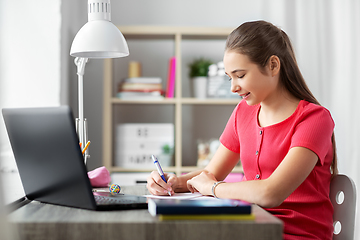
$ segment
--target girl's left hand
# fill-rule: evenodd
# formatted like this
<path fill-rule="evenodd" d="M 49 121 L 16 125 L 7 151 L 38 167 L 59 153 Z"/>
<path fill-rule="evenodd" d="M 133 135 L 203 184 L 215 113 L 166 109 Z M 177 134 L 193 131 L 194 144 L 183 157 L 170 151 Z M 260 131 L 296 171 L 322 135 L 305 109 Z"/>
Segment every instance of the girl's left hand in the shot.
<path fill-rule="evenodd" d="M 203 195 L 212 195 L 212 194 L 211 190 L 214 183 L 218 181 L 217 180 L 212 173 L 209 172 L 205 170 L 198 175 L 187 181 L 187 186 L 189 190 L 193 193 L 195 192 L 199 192 Z"/>

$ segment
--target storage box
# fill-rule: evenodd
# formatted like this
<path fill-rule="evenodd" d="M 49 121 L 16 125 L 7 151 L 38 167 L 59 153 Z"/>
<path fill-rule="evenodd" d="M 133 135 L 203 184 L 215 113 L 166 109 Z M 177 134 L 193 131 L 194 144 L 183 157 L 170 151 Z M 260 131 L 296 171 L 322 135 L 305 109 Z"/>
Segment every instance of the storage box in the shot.
<path fill-rule="evenodd" d="M 174 138 L 174 124 L 170 123 L 146 123 L 142 124 L 128 123 L 126 124 L 119 124 L 116 129 L 115 156 L 115 165 L 126 168 L 147 168 L 151 169 L 155 167 L 150 155 L 156 155 L 163 167 L 171 166 L 171 162 L 162 162 L 162 158 L 166 158 L 159 156 L 165 154 L 164 150 L 168 151 L 167 154 L 173 156 Z M 170 148 L 170 152 L 168 150 Z"/>

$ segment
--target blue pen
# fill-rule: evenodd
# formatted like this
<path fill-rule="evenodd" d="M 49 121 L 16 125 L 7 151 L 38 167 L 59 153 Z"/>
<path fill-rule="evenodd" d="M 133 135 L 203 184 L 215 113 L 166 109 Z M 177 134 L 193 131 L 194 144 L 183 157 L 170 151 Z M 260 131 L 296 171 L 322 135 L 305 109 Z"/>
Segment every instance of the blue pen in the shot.
<path fill-rule="evenodd" d="M 152 160 L 153 160 L 159 174 L 165 183 L 167 183 L 167 180 L 166 179 L 163 171 L 158 160 L 157 159 L 153 154 L 152 156 Z M 168 193 L 171 197 L 171 194 L 168 190 Z"/>

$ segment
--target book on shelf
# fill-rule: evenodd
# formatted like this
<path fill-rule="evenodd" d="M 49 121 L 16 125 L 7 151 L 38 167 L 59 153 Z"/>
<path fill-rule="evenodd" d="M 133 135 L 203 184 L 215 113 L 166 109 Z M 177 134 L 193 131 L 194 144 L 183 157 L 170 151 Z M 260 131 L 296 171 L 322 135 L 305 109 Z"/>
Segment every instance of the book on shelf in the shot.
<path fill-rule="evenodd" d="M 238 200 L 226 199 L 200 200 L 202 199 L 193 200 L 167 199 L 149 199 L 148 204 L 148 209 L 149 213 L 153 216 L 162 215 L 200 215 L 235 214 L 251 214 L 251 204 L 243 201 Z"/>
<path fill-rule="evenodd" d="M 176 74 L 175 76 L 176 70 L 176 59 L 177 58 L 173 57 L 169 59 L 168 75 L 167 86 L 166 93 L 166 97 L 169 98 L 174 98 L 175 82 Z"/>
<path fill-rule="evenodd" d="M 147 91 L 153 90 L 151 91 L 157 90 L 161 91 L 162 89 L 162 85 L 158 83 L 157 84 L 153 83 L 128 83 L 124 82 L 126 83 L 121 84 L 121 88 L 120 89 L 121 91 L 130 90 Z"/>
<path fill-rule="evenodd" d="M 125 79 L 120 83 L 117 95 L 118 98 L 125 99 L 133 100 L 140 99 L 138 100 L 153 99 L 164 99 L 163 95 L 164 93 L 162 87 L 162 79 L 157 77 L 135 77 L 133 78 L 129 78 Z"/>
<path fill-rule="evenodd" d="M 133 100 L 137 99 L 141 100 L 148 99 L 152 100 L 157 99 L 164 99 L 163 92 L 158 90 L 150 91 L 152 90 L 146 91 L 134 91 L 131 90 L 127 91 L 121 91 L 117 93 L 117 97 L 123 99 Z"/>
<path fill-rule="evenodd" d="M 133 78 L 128 78 L 124 79 L 123 83 L 142 83 L 153 84 L 157 84 L 162 83 L 162 79 L 159 77 L 131 77 Z"/>
<path fill-rule="evenodd" d="M 241 221 L 251 221 L 255 220 L 255 215 L 253 214 L 200 214 L 183 214 L 175 215 L 173 214 L 169 215 L 165 215 L 161 214 L 157 216 L 160 221 L 182 220 L 206 220 L 210 221 L 212 220 Z"/>

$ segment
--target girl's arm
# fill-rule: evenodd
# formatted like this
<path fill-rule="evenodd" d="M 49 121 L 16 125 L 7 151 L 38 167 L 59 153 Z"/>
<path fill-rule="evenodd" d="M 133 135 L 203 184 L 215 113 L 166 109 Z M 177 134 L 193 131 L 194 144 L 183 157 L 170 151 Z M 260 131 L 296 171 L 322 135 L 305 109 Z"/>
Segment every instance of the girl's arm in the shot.
<path fill-rule="evenodd" d="M 219 180 L 223 180 L 231 171 L 239 161 L 239 154 L 230 151 L 221 144 L 214 156 L 207 167 L 203 170 L 199 170 L 195 171 L 179 176 L 172 174 L 164 174 L 167 180 L 167 184 L 163 181 L 157 171 L 153 171 L 147 179 L 147 187 L 150 193 L 154 195 L 167 195 L 169 191 L 172 195 L 175 192 L 189 192 L 190 190 L 188 187 L 187 181 L 197 176 L 203 172 L 208 173 L 209 169 L 208 169 L 210 165 L 213 173 L 216 177 L 215 181 Z"/>
<path fill-rule="evenodd" d="M 215 189 L 215 193 L 217 197 L 222 198 L 238 199 L 257 204 L 263 207 L 274 207 L 280 205 L 307 177 L 316 165 L 318 158 L 316 154 L 307 148 L 299 147 L 292 147 L 286 156 L 269 178 L 262 180 L 256 180 L 233 183 L 225 183 L 217 185 Z M 212 160 L 206 168 L 208 172 L 203 172 L 197 176 L 188 181 L 188 188 L 192 191 L 198 191 L 204 195 L 212 195 L 211 188 L 216 181 L 213 177 L 214 175 L 217 180 L 222 180 L 229 168 L 214 158 L 214 163 Z M 222 146 L 220 151 L 230 156 L 235 155 L 231 151 Z"/>

